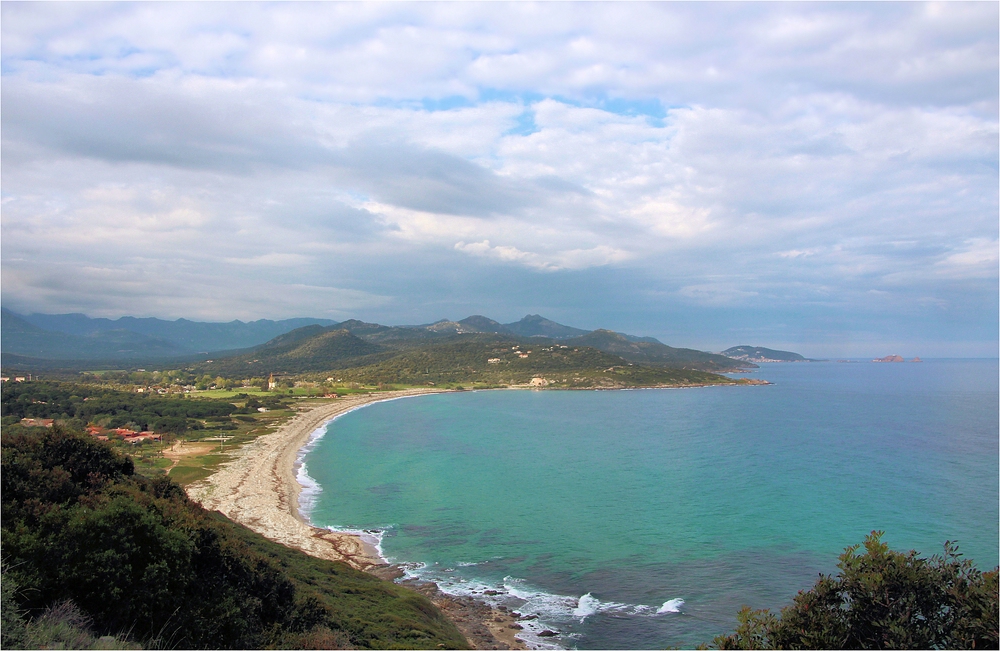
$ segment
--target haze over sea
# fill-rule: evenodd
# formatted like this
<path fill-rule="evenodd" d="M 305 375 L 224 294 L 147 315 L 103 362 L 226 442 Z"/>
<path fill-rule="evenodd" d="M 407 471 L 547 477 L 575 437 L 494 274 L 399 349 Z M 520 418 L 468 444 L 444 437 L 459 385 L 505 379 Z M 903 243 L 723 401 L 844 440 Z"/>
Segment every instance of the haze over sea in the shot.
<path fill-rule="evenodd" d="M 439 582 L 446 591 L 473 594 L 539 617 L 524 624 L 528 641 L 577 648 L 646 648 L 695 645 L 732 629 L 740 606 L 778 608 L 815 581 L 818 572 L 835 573 L 838 554 L 876 528 L 886 531 L 884 539 L 895 549 L 939 553 L 945 540 L 959 541 L 961 551 L 983 570 L 998 565 L 998 502 L 998 360 L 928 360 L 923 363 L 796 363 L 763 365 L 753 376 L 774 382 L 772 386 L 620 391 L 492 391 L 442 394 L 375 404 L 337 419 L 308 447 L 299 476 L 308 486 L 302 507 L 316 525 L 358 529 L 383 528 L 382 553 L 395 562 L 411 563 L 411 573 Z M 560 631 L 559 638 L 537 638 L 544 628 Z"/>

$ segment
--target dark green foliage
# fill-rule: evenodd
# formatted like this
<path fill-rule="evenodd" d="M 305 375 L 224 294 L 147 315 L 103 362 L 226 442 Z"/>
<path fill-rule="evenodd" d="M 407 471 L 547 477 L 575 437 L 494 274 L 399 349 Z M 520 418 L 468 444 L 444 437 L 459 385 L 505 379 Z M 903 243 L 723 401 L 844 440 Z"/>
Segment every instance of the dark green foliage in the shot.
<path fill-rule="evenodd" d="M 802 592 L 777 616 L 765 610 L 743 609 L 738 615 L 739 625 L 732 635 L 716 637 L 715 644 L 724 649 L 911 649 L 954 648 L 973 649 L 998 648 L 998 569 L 983 574 L 970 561 L 961 559 L 954 544 L 946 543 L 944 555 L 923 559 L 913 551 L 902 553 L 890 550 L 881 540 L 882 532 L 872 532 L 863 543 L 865 553 L 857 554 L 862 545 L 851 546 L 840 557 L 837 577 L 822 576 L 811 590 Z"/>
<path fill-rule="evenodd" d="M 7 568 L 4 581 L 19 585 L 10 613 L 5 592 L 4 617 L 15 622 L 11 635 L 17 635 L 16 610 L 37 618 L 49 608 L 68 601 L 77 605 L 96 635 L 127 633 L 146 645 L 188 648 L 230 648 L 293 647 L 321 640 L 339 640 L 338 644 L 374 648 L 461 646 L 464 639 L 423 597 L 341 564 L 318 560 L 276 544 L 188 501 L 181 488 L 166 478 L 148 479 L 134 475 L 131 462 L 108 446 L 62 428 L 44 429 L 5 427 L 2 444 L 2 542 Z"/>
<path fill-rule="evenodd" d="M 45 418 L 74 418 L 86 423 L 101 415 L 106 417 L 105 426 L 112 428 L 132 425 L 161 432 L 183 433 L 189 425 L 189 419 L 228 416 L 237 410 L 233 404 L 224 400 L 199 399 L 195 400 L 142 393 L 119 391 L 91 385 L 36 381 L 21 383 L 5 383 L 2 389 L 2 405 L 0 409 L 3 416 Z"/>
<path fill-rule="evenodd" d="M 244 407 L 237 409 L 235 413 L 253 413 L 257 412 L 258 408 L 263 407 L 270 410 L 285 409 L 289 407 L 288 403 L 275 396 L 268 396 L 261 398 L 253 396 L 249 396 L 245 398 Z"/>
<path fill-rule="evenodd" d="M 586 346 L 567 346 L 551 340 L 538 339 L 528 341 L 508 336 L 482 333 L 451 336 L 438 343 L 402 352 L 388 359 L 367 366 L 340 371 L 337 375 L 342 378 L 369 383 L 398 383 L 419 384 L 428 383 L 482 382 L 496 385 L 528 383 L 534 376 L 542 376 L 561 383 L 552 385 L 566 388 L 600 386 L 610 387 L 733 383 L 729 378 L 709 373 L 689 370 L 657 368 L 631 365 L 620 357 Z M 490 363 L 488 359 L 498 359 L 498 363 Z"/>
<path fill-rule="evenodd" d="M 279 336 L 243 355 L 216 360 L 198 367 L 203 370 L 238 377 L 266 375 L 270 373 L 296 373 L 334 369 L 355 364 L 358 359 L 374 356 L 384 351 L 383 347 L 364 340 L 339 327 L 334 329 L 314 325 L 298 329 Z"/>
<path fill-rule="evenodd" d="M 26 623 L 19 610 L 16 598 L 17 586 L 13 579 L 8 576 L 7 565 L 3 564 L 3 578 L 0 582 L 0 647 L 7 649 L 28 648 L 28 641 Z"/>

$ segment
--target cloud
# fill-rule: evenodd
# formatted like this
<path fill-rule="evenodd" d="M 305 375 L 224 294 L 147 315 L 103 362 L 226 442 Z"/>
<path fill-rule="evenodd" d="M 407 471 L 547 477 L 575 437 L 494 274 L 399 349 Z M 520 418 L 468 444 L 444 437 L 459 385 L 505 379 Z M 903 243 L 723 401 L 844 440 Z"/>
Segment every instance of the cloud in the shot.
<path fill-rule="evenodd" d="M 513 246 L 491 246 L 488 239 L 481 242 L 459 242 L 454 245 L 455 249 L 471 255 L 495 259 L 505 262 L 518 264 L 544 271 L 572 270 L 604 265 L 627 260 L 632 257 L 628 252 L 605 246 L 599 246 L 588 249 L 578 249 L 541 253 L 523 251 Z"/>
<path fill-rule="evenodd" d="M 367 319 L 434 321 L 442 308 L 489 313 L 491 305 L 602 324 L 628 313 L 630 321 L 617 327 L 698 340 L 702 328 L 727 328 L 751 319 L 767 333 L 771 320 L 833 342 L 814 325 L 916 336 L 991 342 L 998 333 L 992 309 L 997 291 L 998 11 L 996 4 L 386 4 L 247 4 L 234 14 L 229 6 L 205 4 L 83 4 L 2 4 L 2 261 L 4 303 L 41 310 L 186 316 L 237 313 L 254 317 L 368 310 Z M 209 298 L 236 283 L 257 289 L 237 291 L 214 305 Z M 858 322 L 831 319 L 826 309 L 861 315 Z"/>
<path fill-rule="evenodd" d="M 996 278 L 998 274 L 998 264 L 1000 264 L 1000 242 L 983 238 L 976 238 L 965 242 L 965 249 L 948 255 L 935 264 L 935 268 L 942 274 L 952 278 Z"/>

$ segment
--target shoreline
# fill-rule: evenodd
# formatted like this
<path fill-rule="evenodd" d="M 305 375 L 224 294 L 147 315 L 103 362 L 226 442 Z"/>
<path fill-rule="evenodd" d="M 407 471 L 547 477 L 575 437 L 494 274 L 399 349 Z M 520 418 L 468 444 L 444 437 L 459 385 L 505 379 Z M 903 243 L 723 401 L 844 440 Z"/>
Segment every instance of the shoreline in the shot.
<path fill-rule="evenodd" d="M 313 434 L 332 420 L 362 406 L 396 398 L 443 392 L 439 390 L 411 389 L 378 394 L 354 395 L 304 409 L 283 424 L 274 432 L 262 435 L 239 449 L 210 476 L 187 487 L 187 495 L 208 510 L 216 510 L 273 541 L 298 549 L 318 558 L 346 562 L 357 569 L 369 572 L 389 566 L 375 547 L 354 533 L 334 531 L 313 526 L 299 513 L 298 500 L 303 488 L 296 478 L 296 467 L 300 451 L 309 441 Z"/>
<path fill-rule="evenodd" d="M 410 389 L 374 394 L 349 396 L 302 410 L 272 433 L 264 434 L 240 448 L 208 478 L 189 485 L 186 489 L 188 497 L 206 509 L 219 511 L 232 520 L 275 542 L 325 560 L 345 562 L 352 567 L 391 581 L 402 577 L 404 573 L 383 558 L 376 547 L 363 539 L 359 533 L 329 530 L 313 526 L 300 512 L 298 501 L 303 489 L 296 476 L 301 452 L 316 432 L 333 420 L 353 410 L 374 403 L 408 397 L 449 392 L 444 389 Z M 512 614 L 471 599 L 445 594 L 432 582 L 406 582 L 406 586 L 427 596 L 457 627 L 472 648 L 527 649 L 525 643 L 516 637 L 518 621 Z"/>
<path fill-rule="evenodd" d="M 299 500 L 304 488 L 297 478 L 304 452 L 316 433 L 337 418 L 367 405 L 409 397 L 455 392 L 453 389 L 419 388 L 347 396 L 328 403 L 305 407 L 273 432 L 262 435 L 233 452 L 230 460 L 222 464 L 212 475 L 186 487 L 187 496 L 208 510 L 214 510 L 275 542 L 325 560 L 340 561 L 385 580 L 396 581 L 407 574 L 398 566 L 391 564 L 381 555 L 377 540 L 373 543 L 360 531 L 339 531 L 315 527 L 300 511 Z M 510 610 L 497 608 L 471 597 L 444 593 L 434 582 L 410 579 L 400 583 L 428 597 L 457 627 L 473 649 L 529 649 L 528 643 L 516 635 L 522 628 L 519 616 Z M 714 386 L 745 386 L 752 383 L 744 381 L 737 383 L 638 387 L 634 389 L 703 388 Z M 568 390 L 563 387 L 505 386 L 509 390 Z M 575 390 L 624 390 L 610 387 L 589 387 Z"/>

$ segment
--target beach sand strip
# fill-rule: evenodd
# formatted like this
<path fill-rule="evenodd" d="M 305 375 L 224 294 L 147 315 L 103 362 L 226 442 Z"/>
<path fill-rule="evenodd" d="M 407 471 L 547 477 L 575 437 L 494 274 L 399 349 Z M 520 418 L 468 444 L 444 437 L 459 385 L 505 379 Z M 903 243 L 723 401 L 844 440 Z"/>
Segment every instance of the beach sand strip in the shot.
<path fill-rule="evenodd" d="M 209 477 L 186 487 L 188 496 L 204 508 L 217 511 L 271 540 L 325 560 L 340 561 L 388 580 L 400 577 L 402 572 L 385 562 L 374 547 L 364 542 L 358 535 L 313 527 L 302 518 L 297 508 L 301 487 L 295 476 L 297 456 L 314 431 L 335 417 L 366 404 L 403 397 L 443 392 L 435 389 L 408 390 L 352 395 L 303 410 L 272 433 L 262 435 L 230 454 L 231 458 Z M 439 591 L 433 583 L 413 582 L 409 587 L 425 594 L 454 622 L 474 649 L 527 649 L 521 640 L 514 638 L 516 618 L 509 613 L 472 600 L 449 596 Z"/>

